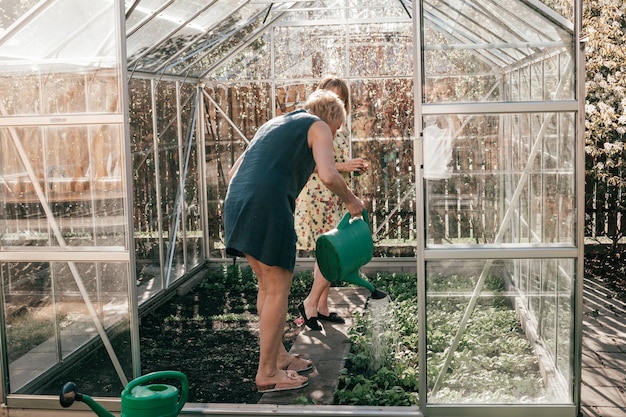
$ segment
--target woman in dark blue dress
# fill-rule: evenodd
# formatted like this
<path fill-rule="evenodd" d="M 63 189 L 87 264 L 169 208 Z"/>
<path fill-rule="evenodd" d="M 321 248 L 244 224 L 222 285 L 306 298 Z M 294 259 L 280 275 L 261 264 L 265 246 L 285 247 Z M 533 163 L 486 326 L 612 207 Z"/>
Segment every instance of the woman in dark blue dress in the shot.
<path fill-rule="evenodd" d="M 295 262 L 297 241 L 294 224 L 295 199 L 315 169 L 322 183 L 341 198 L 352 216 L 360 216 L 364 208 L 362 201 L 354 195 L 335 166 L 333 143 L 334 134 L 346 119 L 344 105 L 336 95 L 329 91 L 316 91 L 309 97 L 304 108 L 270 120 L 260 128 L 246 150 L 231 169 L 231 179 L 224 206 L 225 236 L 226 250 L 229 255 L 245 256 L 259 281 L 257 308 L 260 319 L 260 358 L 255 382 L 260 393 L 301 388 L 309 382 L 290 367 L 288 361 L 304 359 L 289 357 L 282 343 L 282 338 Z"/>

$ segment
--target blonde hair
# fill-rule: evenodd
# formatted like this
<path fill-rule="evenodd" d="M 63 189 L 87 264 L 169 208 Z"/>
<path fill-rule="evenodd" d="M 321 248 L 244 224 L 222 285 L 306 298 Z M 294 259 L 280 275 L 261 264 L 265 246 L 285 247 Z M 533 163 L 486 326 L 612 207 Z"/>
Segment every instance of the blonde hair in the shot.
<path fill-rule="evenodd" d="M 321 118 L 325 122 L 330 125 L 331 124 L 341 125 L 345 121 L 346 115 L 344 104 L 335 93 L 329 90 L 317 90 L 308 97 L 304 107 L 308 112 Z"/>
<path fill-rule="evenodd" d="M 335 91 L 338 95 L 340 99 L 344 102 L 344 106 L 347 114 L 349 114 L 350 110 L 349 101 L 349 90 L 347 85 L 341 78 L 334 76 L 327 76 L 318 83 L 317 90 L 328 90 Z"/>

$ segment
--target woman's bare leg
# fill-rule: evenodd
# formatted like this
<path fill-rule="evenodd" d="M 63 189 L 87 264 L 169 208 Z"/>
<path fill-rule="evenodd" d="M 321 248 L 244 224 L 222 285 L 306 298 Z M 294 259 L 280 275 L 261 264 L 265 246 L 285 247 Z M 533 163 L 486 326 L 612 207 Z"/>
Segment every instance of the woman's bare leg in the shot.
<path fill-rule="evenodd" d="M 331 285 L 329 281 L 322 277 L 319 278 L 325 281 L 325 285 L 320 294 L 317 306 L 317 310 L 318 314 L 321 314 L 329 317 L 330 311 L 328 304 L 328 299 L 330 287 Z"/>
<path fill-rule="evenodd" d="M 322 274 L 316 260 L 314 267 L 314 277 L 313 284 L 309 293 L 303 302 L 304 307 L 307 318 L 318 317 L 318 310 L 320 303 L 326 304 L 326 310 L 328 310 L 327 301 L 326 299 L 330 288 L 330 283 Z M 328 311 L 319 311 L 323 314 L 328 314 Z M 326 298 L 322 301 L 322 297 Z"/>
<path fill-rule="evenodd" d="M 295 361 L 291 369 L 302 370 L 312 367 L 312 361 L 291 355 L 289 353 L 282 342 L 282 335 L 281 337 L 281 342 L 279 346 L 277 358 L 277 365 L 279 369 L 287 369 Z M 260 318 L 261 317 L 265 300 L 266 294 L 263 270 L 260 266 L 261 263 L 255 260 L 251 261 L 248 259 L 249 263 L 256 275 L 258 280 L 257 307 L 257 312 Z"/>
<path fill-rule="evenodd" d="M 259 326 L 260 351 L 258 368 L 255 381 L 258 386 L 263 386 L 271 384 L 285 384 L 294 383 L 294 376 L 290 377 L 278 367 L 279 352 L 285 351 L 282 341 L 287 310 L 289 292 L 291 287 L 293 275 L 291 271 L 279 267 L 266 265 L 246 254 L 248 261 L 259 281 L 259 288 L 257 296 L 258 310 L 260 319 Z M 308 379 L 304 377 L 299 377 L 298 381 L 304 382 Z"/>

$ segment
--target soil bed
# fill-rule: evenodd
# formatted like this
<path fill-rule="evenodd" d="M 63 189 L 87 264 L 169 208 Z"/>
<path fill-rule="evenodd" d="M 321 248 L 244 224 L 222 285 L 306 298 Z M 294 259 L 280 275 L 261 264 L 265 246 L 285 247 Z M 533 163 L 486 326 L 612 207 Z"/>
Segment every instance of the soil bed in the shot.
<path fill-rule="evenodd" d="M 185 374 L 189 382 L 189 397 L 187 402 L 256 404 L 261 397 L 254 382 L 259 355 L 258 334 L 258 318 L 256 310 L 256 279 L 250 276 L 251 272 L 247 269 L 231 271 L 230 266 L 225 278 L 219 271 L 210 275 L 188 293 L 174 296 L 165 303 L 140 319 L 139 332 L 140 338 L 142 374 L 167 370 L 176 370 Z M 58 395 L 64 383 L 71 381 L 75 383 L 79 392 L 95 397 L 119 396 L 123 387 L 106 352 L 101 347 L 88 354 L 69 371 L 54 378 L 36 393 L 47 395 Z M 302 329 L 294 322 L 299 316 L 297 306 L 307 294 L 312 282 L 311 274 L 305 273 L 295 277 L 290 299 L 284 339 L 285 347 L 289 349 Z M 130 346 L 126 338 L 113 337 L 111 342 L 127 375 L 131 373 Z M 154 381 L 177 385 L 176 381 Z"/>
<path fill-rule="evenodd" d="M 175 369 L 184 373 L 189 380 L 189 402 L 208 403 L 257 403 L 262 396 L 256 392 L 254 380 L 258 359 L 258 325 L 257 316 L 248 311 L 235 314 L 224 314 L 214 309 L 221 304 L 224 295 L 210 295 L 199 288 L 183 296 L 177 296 L 168 303 L 142 319 L 140 329 L 142 371 L 146 373 L 169 369 Z M 301 330 L 294 322 L 293 316 L 286 325 L 285 342 L 288 349 Z M 291 314 L 297 315 L 296 304 L 290 306 Z"/>

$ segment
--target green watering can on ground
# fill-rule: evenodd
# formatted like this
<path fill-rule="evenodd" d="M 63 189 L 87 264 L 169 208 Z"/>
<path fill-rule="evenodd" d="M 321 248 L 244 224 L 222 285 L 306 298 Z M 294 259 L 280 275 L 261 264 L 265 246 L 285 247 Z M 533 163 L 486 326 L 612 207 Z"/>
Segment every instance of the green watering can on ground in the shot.
<path fill-rule="evenodd" d="M 121 402 L 122 408 L 121 417 L 177 417 L 182 409 L 188 397 L 188 379 L 183 373 L 175 371 L 159 371 L 136 378 L 127 384 L 121 394 Z M 72 382 L 68 382 L 64 386 L 60 395 L 60 404 L 66 408 L 72 405 L 74 401 L 81 401 L 88 405 L 99 417 L 115 417 L 89 396 L 77 392 L 76 385 Z M 158 379 L 175 379 L 181 382 L 181 394 L 175 386 L 158 383 L 143 385 Z"/>
<path fill-rule="evenodd" d="M 359 269 L 372 259 L 374 246 L 368 218 L 367 211 L 363 209 L 363 216 L 352 218 L 350 213 L 346 213 L 336 228 L 319 236 L 316 241 L 316 259 L 321 272 L 326 279 L 332 283 L 343 281 L 349 282 L 366 288 L 370 290 L 374 299 L 384 298 L 388 295 L 377 289 L 369 282 L 361 276 Z"/>

